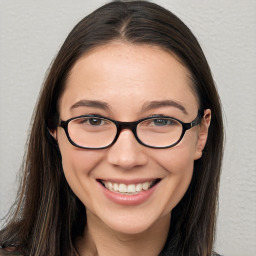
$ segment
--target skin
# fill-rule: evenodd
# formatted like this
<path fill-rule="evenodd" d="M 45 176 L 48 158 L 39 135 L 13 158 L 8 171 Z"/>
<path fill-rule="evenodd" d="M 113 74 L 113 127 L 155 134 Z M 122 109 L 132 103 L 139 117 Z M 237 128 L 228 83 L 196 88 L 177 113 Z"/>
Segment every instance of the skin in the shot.
<path fill-rule="evenodd" d="M 139 144 L 130 130 L 123 130 L 116 143 L 109 148 L 97 150 L 79 149 L 70 144 L 63 129 L 59 127 L 52 133 L 58 142 L 62 157 L 62 162 L 65 175 L 68 182 L 73 191 L 84 204 L 87 210 L 87 226 L 83 236 L 77 242 L 76 246 L 80 255 L 135 255 L 139 253 L 143 255 L 157 255 L 163 247 L 167 237 L 170 221 L 170 212 L 182 198 L 188 187 L 192 177 L 194 160 L 200 158 L 207 139 L 207 135 L 211 117 L 210 110 L 205 110 L 205 115 L 200 125 L 188 130 L 180 143 L 174 147 L 166 149 L 156 149 L 148 148 Z M 113 42 L 107 45 L 96 48 L 79 59 L 72 69 L 63 94 L 59 103 L 60 118 L 64 120 L 84 114 L 97 114 L 121 121 L 134 121 L 155 114 L 162 114 L 174 117 L 184 122 L 191 122 L 197 116 L 198 106 L 198 100 L 192 89 L 188 71 L 178 60 L 175 56 L 157 47 L 145 45 L 136 45 L 120 42 Z M 157 178 L 162 179 L 152 195 L 142 204 L 131 206 L 120 205 L 106 198 L 101 189 L 97 179 L 110 180 L 123 180 L 127 181 L 141 179 L 151 180 Z M 183 106 L 187 113 L 174 106 L 161 106 L 146 110 L 142 108 L 150 101 L 172 100 Z M 72 106 L 83 99 L 102 101 L 108 104 L 109 109 L 104 109 L 94 106 Z"/>

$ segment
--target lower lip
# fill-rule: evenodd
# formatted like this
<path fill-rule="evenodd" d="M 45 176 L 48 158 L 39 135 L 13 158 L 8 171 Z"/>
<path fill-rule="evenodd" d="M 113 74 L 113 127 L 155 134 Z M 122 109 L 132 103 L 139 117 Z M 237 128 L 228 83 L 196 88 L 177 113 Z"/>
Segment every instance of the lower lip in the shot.
<path fill-rule="evenodd" d="M 104 195 L 110 200 L 113 202 L 121 205 L 132 206 L 138 205 L 143 203 L 149 199 L 149 198 L 154 192 L 159 183 L 158 183 L 151 188 L 147 190 L 134 195 L 128 195 L 122 194 L 115 192 L 113 192 L 107 189 L 100 183 L 99 184 L 100 186 L 103 191 Z"/>

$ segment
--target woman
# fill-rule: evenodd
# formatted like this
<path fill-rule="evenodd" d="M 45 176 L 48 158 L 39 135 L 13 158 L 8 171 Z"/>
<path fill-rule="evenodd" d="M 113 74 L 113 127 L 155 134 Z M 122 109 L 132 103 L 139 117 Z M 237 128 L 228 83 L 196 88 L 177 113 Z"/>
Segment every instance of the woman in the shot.
<path fill-rule="evenodd" d="M 214 255 L 213 248 L 219 180 L 223 149 L 223 128 L 220 102 L 207 61 L 196 39 L 188 28 L 172 13 L 155 4 L 144 1 L 114 1 L 100 8 L 80 21 L 67 37 L 51 67 L 34 112 L 33 123 L 24 165 L 24 176 L 20 189 L 15 211 L 0 235 L 1 255 L 67 255 L 210 255 Z"/>

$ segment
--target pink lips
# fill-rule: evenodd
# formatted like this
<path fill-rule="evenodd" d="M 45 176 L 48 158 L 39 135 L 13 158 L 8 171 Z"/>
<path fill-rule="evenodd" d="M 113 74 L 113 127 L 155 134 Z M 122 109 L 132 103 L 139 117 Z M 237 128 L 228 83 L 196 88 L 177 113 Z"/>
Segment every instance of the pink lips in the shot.
<path fill-rule="evenodd" d="M 155 185 L 149 189 L 145 191 L 141 191 L 140 193 L 132 195 L 122 194 L 108 190 L 104 186 L 99 183 L 99 185 L 103 192 L 106 197 L 113 202 L 122 205 L 129 206 L 133 206 L 141 204 L 147 200 L 153 193 L 158 185 L 158 184 Z"/>

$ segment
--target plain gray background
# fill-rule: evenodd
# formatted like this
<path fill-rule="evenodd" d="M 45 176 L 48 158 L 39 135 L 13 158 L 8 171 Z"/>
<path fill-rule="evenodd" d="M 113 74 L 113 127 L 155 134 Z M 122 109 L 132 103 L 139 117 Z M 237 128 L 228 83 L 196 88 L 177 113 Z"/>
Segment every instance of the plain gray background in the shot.
<path fill-rule="evenodd" d="M 220 191 L 219 212 L 217 231 L 216 251 L 227 256 L 256 256 L 256 125 L 256 0 L 228 0 L 222 1 L 186 0 L 160 0 L 156 2 L 172 11 L 182 19 L 192 30 L 199 40 L 211 67 L 222 101 L 225 115 L 226 137 L 226 145 Z M 17 186 L 17 174 L 22 160 L 25 143 L 33 108 L 47 69 L 62 43 L 69 32 L 77 22 L 87 14 L 107 1 L 103 0 L 85 1 L 87 0 L 65 1 L 0 0 L 0 92 L 0 219 L 6 214 L 15 197 Z"/>

